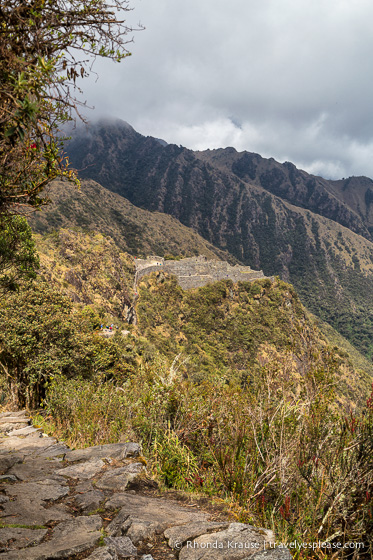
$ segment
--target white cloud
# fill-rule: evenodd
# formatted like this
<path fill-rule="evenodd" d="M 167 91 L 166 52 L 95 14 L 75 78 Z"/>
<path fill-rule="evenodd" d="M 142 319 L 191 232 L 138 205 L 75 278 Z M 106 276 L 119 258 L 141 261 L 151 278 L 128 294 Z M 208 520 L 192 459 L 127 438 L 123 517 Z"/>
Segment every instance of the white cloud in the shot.
<path fill-rule="evenodd" d="M 104 61 L 96 64 L 100 78 L 97 83 L 86 81 L 86 98 L 94 104 L 98 115 L 109 114 L 126 120 L 143 134 L 156 136 L 195 149 L 232 145 L 239 150 L 253 151 L 282 160 L 286 159 L 316 173 L 340 176 L 367 174 L 373 177 L 373 168 L 369 155 L 373 142 L 373 76 L 371 69 L 373 3 L 368 0 L 285 0 L 198 0 L 133 0 L 134 11 L 130 13 L 130 24 L 141 20 L 147 30 L 136 34 L 131 57 L 118 66 Z"/>

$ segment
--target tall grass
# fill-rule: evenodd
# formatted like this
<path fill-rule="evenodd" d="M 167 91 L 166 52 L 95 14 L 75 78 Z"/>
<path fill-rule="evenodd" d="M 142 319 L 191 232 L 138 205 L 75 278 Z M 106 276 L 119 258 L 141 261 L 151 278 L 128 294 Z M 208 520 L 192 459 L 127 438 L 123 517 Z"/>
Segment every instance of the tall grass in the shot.
<path fill-rule="evenodd" d="M 371 395 L 362 414 L 356 416 L 339 412 L 333 404 L 333 364 L 322 369 L 314 361 L 305 369 L 300 388 L 294 387 L 293 379 L 287 372 L 294 357 L 290 355 L 281 361 L 274 355 L 263 361 L 260 374 L 244 388 L 217 376 L 207 379 L 197 385 L 178 376 L 175 367 L 158 358 L 146 365 L 119 387 L 107 382 L 55 380 L 48 393 L 45 412 L 51 417 L 56 433 L 74 445 L 90 445 L 134 438 L 141 441 L 155 474 L 169 486 L 184 489 L 191 489 L 231 501 L 238 520 L 272 528 L 280 542 L 327 542 L 326 548 L 320 550 L 304 549 L 296 554 L 300 557 L 329 555 L 342 558 L 353 557 L 370 558 L 372 554 L 373 512 L 373 399 Z M 351 542 L 364 542 L 363 549 L 337 548 Z"/>

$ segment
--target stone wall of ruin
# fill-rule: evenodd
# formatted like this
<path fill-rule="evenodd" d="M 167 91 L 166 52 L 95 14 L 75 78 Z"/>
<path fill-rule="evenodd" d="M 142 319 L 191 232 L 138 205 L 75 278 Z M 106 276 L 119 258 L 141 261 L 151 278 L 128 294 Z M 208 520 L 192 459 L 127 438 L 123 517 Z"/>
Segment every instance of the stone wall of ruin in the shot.
<path fill-rule="evenodd" d="M 137 281 L 145 275 L 155 271 L 163 271 L 173 275 L 177 276 L 180 286 L 184 289 L 188 289 L 200 287 L 210 283 L 225 279 L 229 279 L 234 282 L 245 281 L 251 281 L 256 279 L 265 278 L 263 271 L 254 271 L 250 267 L 237 265 L 233 266 L 224 261 L 218 261 L 208 260 L 204 257 L 193 257 L 180 260 L 165 260 L 160 257 L 150 257 L 147 259 L 136 259 Z"/>

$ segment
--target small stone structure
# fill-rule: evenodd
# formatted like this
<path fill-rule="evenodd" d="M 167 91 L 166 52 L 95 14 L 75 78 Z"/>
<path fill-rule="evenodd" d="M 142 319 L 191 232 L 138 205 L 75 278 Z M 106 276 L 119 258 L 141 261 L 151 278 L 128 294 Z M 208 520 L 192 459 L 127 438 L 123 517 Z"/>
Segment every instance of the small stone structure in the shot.
<path fill-rule="evenodd" d="M 167 260 L 158 256 L 151 256 L 145 259 L 136 259 L 136 273 L 137 281 L 143 276 L 152 272 L 161 270 L 170 274 L 177 276 L 180 286 L 185 289 L 197 288 L 213 282 L 229 279 L 234 282 L 245 281 L 249 281 L 266 278 L 262 271 L 254 271 L 248 266 L 242 266 L 238 265 L 232 266 L 226 261 L 210 260 L 203 256 L 187 258 L 179 260 Z"/>

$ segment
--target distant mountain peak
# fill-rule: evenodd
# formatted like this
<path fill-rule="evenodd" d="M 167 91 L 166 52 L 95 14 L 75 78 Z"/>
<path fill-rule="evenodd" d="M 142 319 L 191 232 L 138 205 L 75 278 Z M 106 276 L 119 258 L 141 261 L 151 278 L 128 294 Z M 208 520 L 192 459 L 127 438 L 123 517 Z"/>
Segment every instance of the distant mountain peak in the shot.
<path fill-rule="evenodd" d="M 93 121 L 92 126 L 97 125 L 101 127 L 110 126 L 115 126 L 115 127 L 134 132 L 136 132 L 135 130 L 128 122 L 118 118 L 110 117 L 102 117 L 97 120 L 98 121 Z"/>

